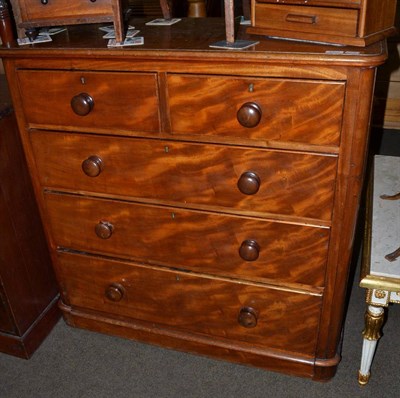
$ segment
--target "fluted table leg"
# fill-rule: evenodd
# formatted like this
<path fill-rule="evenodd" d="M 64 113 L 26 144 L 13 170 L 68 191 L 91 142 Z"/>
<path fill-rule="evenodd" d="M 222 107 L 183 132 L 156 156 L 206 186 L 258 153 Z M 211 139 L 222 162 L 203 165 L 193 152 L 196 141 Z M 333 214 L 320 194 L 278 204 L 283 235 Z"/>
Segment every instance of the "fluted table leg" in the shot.
<path fill-rule="evenodd" d="M 370 370 L 376 347 L 378 341 L 381 336 L 381 329 L 384 319 L 384 308 L 371 305 L 369 305 L 365 314 L 365 328 L 363 332 L 363 344 L 362 353 L 361 364 L 358 377 L 359 384 L 364 385 L 368 383 L 370 376 Z"/>

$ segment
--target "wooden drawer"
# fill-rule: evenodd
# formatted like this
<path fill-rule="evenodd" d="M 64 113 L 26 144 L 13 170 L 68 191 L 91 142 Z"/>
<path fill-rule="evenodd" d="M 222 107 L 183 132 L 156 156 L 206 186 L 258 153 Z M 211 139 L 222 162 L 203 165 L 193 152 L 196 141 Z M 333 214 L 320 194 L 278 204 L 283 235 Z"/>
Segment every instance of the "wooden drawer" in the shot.
<path fill-rule="evenodd" d="M 48 217 L 56 246 L 87 252 L 101 253 L 111 256 L 132 259 L 136 261 L 194 270 L 200 272 L 251 279 L 275 280 L 275 282 L 296 283 L 318 286 L 324 285 L 325 267 L 329 237 L 329 229 L 267 221 L 249 218 L 235 217 L 201 212 L 99 199 L 87 198 L 79 196 L 47 193 L 45 198 Z"/>
<path fill-rule="evenodd" d="M 355 9 L 334 8 L 326 7 L 314 7 L 307 5 L 303 6 L 299 5 L 266 4 L 261 1 L 255 1 L 252 25 L 261 28 L 267 28 L 287 31 L 313 33 L 319 33 L 323 35 L 331 35 L 353 37 L 357 36 L 358 16 L 359 11 Z"/>
<path fill-rule="evenodd" d="M 134 73 L 114 72 L 58 71 L 50 70 L 46 71 L 18 70 L 18 76 L 25 116 L 30 126 L 38 125 L 45 128 L 51 127 L 72 130 L 79 128 L 91 131 L 123 130 L 147 132 L 159 132 L 159 123 L 157 81 L 156 73 Z M 80 114 L 75 113 L 72 108 L 72 100 L 75 108 Z"/>
<path fill-rule="evenodd" d="M 104 16 L 113 16 L 111 0 L 73 0 L 50 0 L 47 4 L 43 4 L 41 0 L 19 0 L 21 11 L 21 18 L 23 22 L 27 21 L 52 19 L 77 18 L 84 16 L 85 19 L 90 19 L 91 17 Z"/>
<path fill-rule="evenodd" d="M 329 82 L 231 77 L 208 76 L 168 75 L 168 91 L 172 134 L 196 134 L 232 137 L 244 139 L 272 141 L 285 141 L 321 145 L 339 146 L 339 144 L 345 86 L 344 82 Z M 243 126 L 239 121 L 239 115 L 248 120 L 249 127 Z"/>
<path fill-rule="evenodd" d="M 59 264 L 58 268 L 67 304 L 73 306 L 140 320 L 190 333 L 198 333 L 221 338 L 252 343 L 256 345 L 313 355 L 315 351 L 321 305 L 321 297 L 267 288 L 262 286 L 198 276 L 182 272 L 177 272 L 113 261 L 105 261 L 92 257 L 58 253 Z M 246 308 L 252 314 L 247 317 L 250 327 L 244 327 L 239 322 L 239 315 L 244 313 Z"/>
<path fill-rule="evenodd" d="M 79 134 L 34 131 L 31 135 L 31 140 L 42 186 L 58 190 L 65 189 L 131 197 L 227 208 L 252 212 L 263 212 L 330 220 L 333 199 L 337 160 L 336 156 L 329 156 L 281 151 L 248 149 L 233 147 L 184 143 L 160 140 L 132 139 Z M 94 173 L 95 177 L 90 177 L 83 172 L 82 165 L 84 161 L 88 168 L 87 172 Z"/>

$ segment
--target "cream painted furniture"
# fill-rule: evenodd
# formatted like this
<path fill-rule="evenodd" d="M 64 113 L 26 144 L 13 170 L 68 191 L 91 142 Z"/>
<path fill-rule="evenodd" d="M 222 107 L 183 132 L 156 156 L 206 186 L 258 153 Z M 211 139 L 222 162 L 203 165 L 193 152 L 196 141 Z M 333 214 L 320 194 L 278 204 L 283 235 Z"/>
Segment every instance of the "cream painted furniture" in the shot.
<path fill-rule="evenodd" d="M 367 289 L 367 296 L 366 300 L 368 305 L 365 317 L 365 328 L 363 332 L 363 344 L 361 364 L 359 375 L 359 383 L 363 385 L 368 383 L 370 375 L 370 369 L 377 342 L 381 336 L 380 332 L 384 318 L 384 308 L 388 307 L 389 303 L 400 303 L 400 162 L 400 157 L 383 156 L 377 155 L 374 159 L 373 175 L 371 181 L 369 196 L 371 205 L 367 215 L 367 221 L 364 258 L 360 286 Z"/>

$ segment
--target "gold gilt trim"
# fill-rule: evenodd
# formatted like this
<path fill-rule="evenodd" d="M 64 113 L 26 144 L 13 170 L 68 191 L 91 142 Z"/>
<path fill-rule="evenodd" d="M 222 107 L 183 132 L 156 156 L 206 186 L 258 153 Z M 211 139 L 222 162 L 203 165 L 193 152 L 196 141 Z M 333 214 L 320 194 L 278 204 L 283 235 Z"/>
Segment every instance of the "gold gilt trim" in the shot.
<path fill-rule="evenodd" d="M 375 290 L 374 295 L 377 299 L 384 299 L 388 293 L 386 291 L 382 290 Z"/>
<path fill-rule="evenodd" d="M 372 226 L 372 208 L 373 186 L 374 171 L 372 166 L 367 187 L 365 210 L 365 224 L 363 238 L 362 263 L 359 287 L 370 289 L 378 289 L 390 291 L 398 291 L 400 286 L 400 278 L 390 277 L 385 277 L 373 275 L 370 274 L 371 262 L 371 248 Z"/>
<path fill-rule="evenodd" d="M 388 307 L 389 301 L 390 300 L 386 300 L 385 302 L 378 302 L 374 301 L 374 293 L 375 289 L 367 289 L 366 292 L 366 303 L 372 305 L 376 307 Z"/>
<path fill-rule="evenodd" d="M 381 336 L 381 328 L 383 324 L 384 318 L 384 313 L 383 309 L 382 312 L 378 315 L 376 315 L 372 314 L 368 309 L 365 314 L 365 328 L 362 333 L 364 339 L 371 340 L 378 340 Z"/>
<path fill-rule="evenodd" d="M 360 370 L 358 373 L 358 381 L 360 385 L 366 385 L 368 382 L 370 377 L 370 373 L 369 373 L 365 375 L 361 374 Z"/>
<path fill-rule="evenodd" d="M 370 272 L 371 245 L 372 227 L 372 204 L 373 186 L 374 170 L 372 166 L 368 182 L 366 194 L 365 213 L 365 223 L 363 237 L 362 265 L 361 268 L 361 277 L 360 286 L 368 288 L 375 287 L 373 286 L 364 286 L 363 283 L 365 278 L 369 276 Z"/>

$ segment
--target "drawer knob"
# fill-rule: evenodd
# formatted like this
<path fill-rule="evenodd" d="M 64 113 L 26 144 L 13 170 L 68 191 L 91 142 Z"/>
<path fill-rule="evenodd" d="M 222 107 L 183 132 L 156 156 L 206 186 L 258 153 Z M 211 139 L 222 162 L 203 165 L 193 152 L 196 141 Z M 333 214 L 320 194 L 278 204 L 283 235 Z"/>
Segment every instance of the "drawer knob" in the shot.
<path fill-rule="evenodd" d="M 248 171 L 242 174 L 239 179 L 237 183 L 238 188 L 243 194 L 250 195 L 257 193 L 260 187 L 261 181 L 259 177 L 256 173 Z"/>
<path fill-rule="evenodd" d="M 90 177 L 95 177 L 99 175 L 102 172 L 103 168 L 103 162 L 101 158 L 95 155 L 93 155 L 88 158 L 82 162 L 82 169 L 85 174 Z"/>
<path fill-rule="evenodd" d="M 243 241 L 239 249 L 239 254 L 242 259 L 246 261 L 254 261 L 258 259 L 260 251 L 260 247 L 256 241 L 254 240 L 247 240 Z"/>
<path fill-rule="evenodd" d="M 238 320 L 238 321 L 240 325 L 246 328 L 252 328 L 256 327 L 258 319 L 258 317 L 257 313 L 253 308 L 249 307 L 242 307 L 239 313 Z"/>
<path fill-rule="evenodd" d="M 41 0 L 41 3 L 44 5 L 48 4 L 48 0 Z"/>
<path fill-rule="evenodd" d="M 96 225 L 95 230 L 95 232 L 98 237 L 102 239 L 108 239 L 112 236 L 113 230 L 113 225 L 110 223 L 105 221 L 101 221 Z"/>
<path fill-rule="evenodd" d="M 72 110 L 78 115 L 81 116 L 85 116 L 89 114 L 92 110 L 94 106 L 94 101 L 92 97 L 88 94 L 86 93 L 80 93 L 72 98 L 71 103 Z"/>
<path fill-rule="evenodd" d="M 249 128 L 256 127 L 260 122 L 262 116 L 262 112 L 260 106 L 253 102 L 244 103 L 240 108 L 237 113 L 237 118 L 240 124 L 244 127 Z"/>
<path fill-rule="evenodd" d="M 107 299 L 114 302 L 118 302 L 121 301 L 124 296 L 125 292 L 125 290 L 123 286 L 117 283 L 113 283 L 107 287 L 105 291 L 105 295 Z"/>

